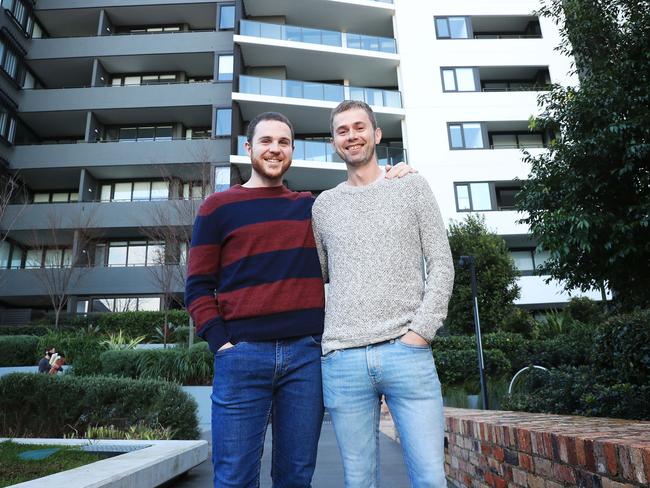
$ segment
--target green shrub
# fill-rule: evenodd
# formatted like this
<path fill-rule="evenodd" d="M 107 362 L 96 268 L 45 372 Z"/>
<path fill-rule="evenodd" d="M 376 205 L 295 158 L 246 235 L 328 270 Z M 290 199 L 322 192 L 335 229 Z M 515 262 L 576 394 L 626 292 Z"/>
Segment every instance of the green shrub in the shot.
<path fill-rule="evenodd" d="M 635 385 L 618 380 L 616 371 L 607 370 L 595 371 L 591 366 L 566 367 L 546 372 L 532 372 L 524 380 L 527 384 L 527 393 L 516 394 L 504 401 L 503 409 L 560 414 L 650 420 L 650 385 Z"/>
<path fill-rule="evenodd" d="M 27 325 L 23 326 L 0 326 L 0 336 L 24 335 L 28 335 L 41 336 L 47 334 L 51 330 L 48 326 L 34 325 Z"/>
<path fill-rule="evenodd" d="M 445 385 L 458 385 L 463 384 L 474 379 L 478 380 L 478 360 L 476 350 L 433 351 L 438 374 L 441 382 Z M 484 350 L 484 357 L 486 374 L 493 378 L 499 378 L 510 372 L 511 368 L 511 364 L 503 352 L 496 350 Z"/>
<path fill-rule="evenodd" d="M 526 364 L 521 365 L 524 366 L 534 364 L 543 366 L 549 368 L 564 366 L 578 366 L 590 363 L 592 342 L 590 340 L 579 340 L 568 336 L 551 339 L 534 340 L 529 343 L 529 352 Z"/>
<path fill-rule="evenodd" d="M 101 365 L 101 374 L 106 375 L 118 376 L 132 378 L 138 378 L 137 359 L 141 351 L 130 349 L 132 350 L 109 350 L 102 352 L 99 358 L 99 361 Z"/>
<path fill-rule="evenodd" d="M 106 334 L 110 332 L 116 333 L 121 329 L 130 339 L 144 334 L 149 342 L 158 340 L 155 328 L 164 324 L 164 312 L 134 311 L 135 312 L 99 313 L 86 315 L 66 316 L 61 318 L 61 324 L 79 329 L 87 329 L 90 325 L 98 326 L 101 333 Z M 169 310 L 168 315 L 169 322 L 178 326 L 188 325 L 189 315 L 185 310 Z M 51 319 L 40 319 L 32 324 L 50 325 Z"/>
<path fill-rule="evenodd" d="M 38 347 L 38 351 L 48 346 L 54 346 L 59 353 L 63 352 L 66 357 L 66 363 L 73 365 L 74 374 L 81 375 L 95 374 L 101 372 L 100 355 L 107 348 L 100 343 L 102 336 L 91 334 L 83 330 L 75 332 L 52 332 L 39 338 Z"/>
<path fill-rule="evenodd" d="M 603 303 L 601 302 L 597 302 L 586 297 L 574 297 L 569 300 L 564 310 L 574 319 L 585 324 L 596 325 L 602 321 L 606 315 Z"/>
<path fill-rule="evenodd" d="M 29 335 L 18 335 L 16 336 L 0 336 L 0 366 L 28 366 L 37 364 L 41 351 L 38 347 L 38 337 Z M 44 347 L 41 349 L 44 351 Z"/>
<path fill-rule="evenodd" d="M 600 326 L 596 328 L 593 349 L 593 363 L 599 369 L 615 369 L 618 378 L 623 382 L 628 382 L 633 384 L 644 385 L 650 384 L 650 309 L 612 317 Z"/>
<path fill-rule="evenodd" d="M 144 378 L 170 381 L 184 385 L 211 385 L 213 375 L 213 354 L 209 351 L 207 343 L 203 342 L 195 345 L 191 348 L 179 348 L 113 351 L 105 351 L 100 357 L 102 368 L 102 373 L 133 378 Z"/>
<path fill-rule="evenodd" d="M 500 331 L 520 334 L 529 338 L 534 333 L 536 322 L 530 313 L 523 309 L 518 307 L 513 309 L 509 315 L 504 318 L 499 327 Z"/>
<path fill-rule="evenodd" d="M 174 439 L 195 439 L 199 437 L 196 402 L 176 384 L 162 381 L 107 377 L 83 377 L 72 375 L 56 376 L 14 373 L 0 378 L 0 436 L 11 437 L 59 437 L 72 433 L 83 437 L 88 428 L 113 425 L 121 429 L 128 429 L 135 424 L 151 428 L 170 428 Z"/>

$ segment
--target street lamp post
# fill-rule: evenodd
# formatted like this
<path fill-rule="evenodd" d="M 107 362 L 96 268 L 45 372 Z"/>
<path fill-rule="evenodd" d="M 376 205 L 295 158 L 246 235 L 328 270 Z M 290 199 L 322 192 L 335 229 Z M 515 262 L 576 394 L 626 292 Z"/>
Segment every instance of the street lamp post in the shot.
<path fill-rule="evenodd" d="M 477 292 L 477 285 L 475 265 L 475 257 L 470 255 L 471 256 L 460 256 L 459 265 L 462 268 L 469 266 L 471 277 L 471 286 L 473 306 L 473 313 L 477 348 L 479 372 L 481 393 L 484 409 L 489 409 L 488 400 L 485 377 L 485 371 L 484 360 L 481 336 Z"/>

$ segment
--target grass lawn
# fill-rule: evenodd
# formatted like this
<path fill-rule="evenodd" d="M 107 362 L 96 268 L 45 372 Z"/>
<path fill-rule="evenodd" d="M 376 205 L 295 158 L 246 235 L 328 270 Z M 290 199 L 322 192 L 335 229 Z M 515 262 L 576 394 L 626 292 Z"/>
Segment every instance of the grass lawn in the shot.
<path fill-rule="evenodd" d="M 0 467 L 0 487 L 4 487 L 18 483 L 31 480 L 91 463 L 105 458 L 105 456 L 85 452 L 74 446 L 58 446 L 50 445 L 18 444 L 10 441 L 0 443 Z M 39 450 L 49 448 L 57 448 L 61 450 L 42 460 L 21 460 L 18 455 L 26 451 Z"/>

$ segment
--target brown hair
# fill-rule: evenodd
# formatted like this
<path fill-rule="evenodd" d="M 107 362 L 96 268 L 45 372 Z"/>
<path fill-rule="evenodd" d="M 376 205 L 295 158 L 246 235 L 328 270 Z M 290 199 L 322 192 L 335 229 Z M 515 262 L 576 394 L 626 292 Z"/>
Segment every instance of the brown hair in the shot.
<path fill-rule="evenodd" d="M 292 125 L 289 119 L 284 115 L 278 112 L 263 112 L 255 117 L 249 122 L 246 133 L 247 142 L 252 145 L 252 140 L 255 132 L 256 126 L 261 122 L 267 120 L 272 120 L 281 122 L 287 125 L 291 132 L 291 141 L 293 146 L 294 138 L 294 130 Z"/>
<path fill-rule="evenodd" d="M 366 103 L 362 101 L 354 100 L 344 100 L 332 110 L 330 117 L 330 128 L 333 137 L 334 135 L 334 127 L 333 125 L 334 117 L 340 113 L 350 110 L 355 109 L 361 109 L 365 111 L 369 118 L 371 122 L 373 130 L 377 130 L 377 123 L 375 115 L 370 106 Z"/>

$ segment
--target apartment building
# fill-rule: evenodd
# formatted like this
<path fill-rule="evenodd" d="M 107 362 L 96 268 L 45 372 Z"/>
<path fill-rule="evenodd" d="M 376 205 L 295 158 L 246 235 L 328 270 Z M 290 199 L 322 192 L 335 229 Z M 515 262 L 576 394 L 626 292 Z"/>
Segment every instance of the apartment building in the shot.
<path fill-rule="evenodd" d="M 431 182 L 446 220 L 463 218 L 467 212 L 479 212 L 507 242 L 523 275 L 521 305 L 541 309 L 567 300 L 559 286 L 547 285 L 531 269 L 544 259 L 512 210 L 514 194 L 527 173 L 520 148 L 543 151 L 550 135 L 528 131 L 528 117 L 536 111 L 536 96 L 551 82 L 568 83 L 569 62 L 552 49 L 559 43 L 555 25 L 534 15 L 536 0 L 415 2 L 408 0 L 2 0 L 3 13 L 0 17 L 0 158 L 6 172 L 17 174 L 23 186 L 14 193 L 0 223 L 7 236 L 0 247 L 0 304 L 4 321 L 22 321 L 51 306 L 53 290 L 63 290 L 71 296 L 66 311 L 76 313 L 159 309 L 162 300 L 182 299 L 182 280 L 154 271 L 183 264 L 193 212 L 206 194 L 246 180 L 251 167 L 242 146 L 246 123 L 259 112 L 277 109 L 291 118 L 296 130 L 294 162 L 285 179 L 290 189 L 320 192 L 345 180 L 345 166 L 329 145 L 329 112 L 341 99 L 361 99 L 373 106 L 384 135 L 377 152 L 381 163 L 408 161 Z"/>

